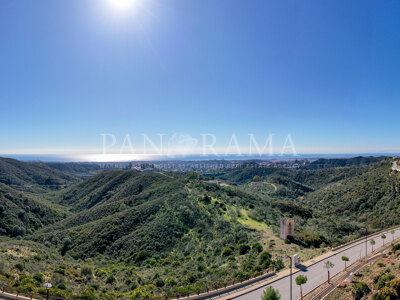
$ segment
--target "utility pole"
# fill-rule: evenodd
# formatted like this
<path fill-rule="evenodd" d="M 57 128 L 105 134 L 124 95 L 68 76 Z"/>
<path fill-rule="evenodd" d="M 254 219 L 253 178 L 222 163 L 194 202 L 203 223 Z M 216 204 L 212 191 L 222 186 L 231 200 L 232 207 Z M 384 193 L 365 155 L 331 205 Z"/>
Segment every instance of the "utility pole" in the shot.
<path fill-rule="evenodd" d="M 365 228 L 365 242 L 366 254 L 366 258 L 367 256 L 367 244 L 368 232 L 367 227 L 363 227 Z"/>

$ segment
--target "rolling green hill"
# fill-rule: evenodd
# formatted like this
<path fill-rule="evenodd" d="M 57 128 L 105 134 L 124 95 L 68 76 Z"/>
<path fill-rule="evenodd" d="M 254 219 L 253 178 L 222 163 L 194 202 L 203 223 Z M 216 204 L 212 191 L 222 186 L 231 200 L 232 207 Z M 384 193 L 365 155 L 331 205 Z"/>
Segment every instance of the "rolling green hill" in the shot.
<path fill-rule="evenodd" d="M 24 162 L 7 158 L 0 158 L 0 183 L 6 184 L 16 189 L 26 191 L 44 191 L 52 189 L 54 190 L 69 185 L 76 183 L 79 181 L 75 176 L 50 168 L 43 164 Z"/>
<path fill-rule="evenodd" d="M 307 195 L 302 202 L 302 204 L 311 207 L 323 213 L 364 223 L 375 228 L 382 228 L 400 223 L 400 173 L 391 170 L 391 161 L 387 160 L 375 164 L 367 168 L 366 172 L 350 178 L 326 186 L 314 192 Z"/>
<path fill-rule="evenodd" d="M 253 276 L 270 267 L 283 268 L 281 260 L 284 251 L 299 251 L 310 256 L 327 251 L 326 247 L 342 243 L 360 236 L 362 226 L 368 226 L 370 231 L 399 223 L 400 201 L 399 191 L 400 174 L 391 170 L 392 159 L 375 161 L 356 158 L 351 161 L 324 161 L 325 168 L 302 170 L 296 170 L 279 167 L 255 167 L 218 170 L 216 177 L 222 181 L 207 182 L 208 177 L 193 173 L 166 173 L 119 170 L 101 172 L 90 178 L 80 180 L 56 170 L 48 173 L 48 167 L 37 169 L 23 163 L 7 162 L 8 176 L 14 181 L 11 185 L 0 184 L 1 233 L 12 237 L 19 236 L 18 248 L 30 253 L 45 244 L 48 257 L 41 267 L 54 278 L 56 286 L 54 293 L 67 297 L 78 294 L 90 299 L 138 298 L 199 291 L 208 286 L 221 285 Z M 37 270 L 34 259 L 16 256 L 16 240 L 0 241 L 0 247 L 6 247 L 0 253 L 0 260 L 5 258 L 8 264 L 25 263 L 29 270 Z M 295 218 L 296 235 L 293 240 L 282 241 L 277 236 L 279 220 L 283 216 Z M 71 186 L 57 191 L 50 191 L 36 176 L 24 174 L 25 167 L 31 174 L 51 174 Z M 15 182 L 18 188 L 31 183 L 35 194 L 14 190 Z M 21 278 L 17 270 L 6 278 Z M 26 284 L 15 279 L 14 283 L 28 288 Z M 8 251 L 13 255 L 2 255 Z"/>
<path fill-rule="evenodd" d="M 267 205 L 260 200 L 241 192 L 211 184 L 183 179 L 172 178 L 162 174 L 154 173 L 142 173 L 134 171 L 111 171 L 102 173 L 79 184 L 64 192 L 60 197 L 60 203 L 71 206 L 76 213 L 62 221 L 41 231 L 38 235 L 40 240 L 44 241 L 49 240 L 57 247 L 61 247 L 65 236 L 71 240 L 70 253 L 76 257 L 89 257 L 98 254 L 104 254 L 132 259 L 141 251 L 146 251 L 150 255 L 166 253 L 179 246 L 183 237 L 190 234 L 200 233 L 196 238 L 204 240 L 203 236 L 208 237 L 208 242 L 214 242 L 223 247 L 228 239 L 234 243 L 238 231 L 243 233 L 243 239 L 249 241 L 253 232 L 237 221 L 237 211 L 241 209 L 251 212 L 258 207 Z M 220 242 L 216 241 L 216 236 L 220 236 Z M 217 230 L 220 226 L 223 230 Z"/>
<path fill-rule="evenodd" d="M 62 172 L 69 173 L 75 176 L 81 177 L 85 177 L 92 176 L 97 173 L 101 171 L 101 170 L 100 166 L 96 164 L 86 163 L 76 163 L 54 162 L 46 162 L 45 165 L 51 168 L 58 170 Z"/>
<path fill-rule="evenodd" d="M 65 209 L 46 200 L 40 197 L 14 190 L 10 187 L 0 183 L 0 235 L 15 236 L 23 236 L 27 233 L 30 233 L 46 225 L 52 224 L 65 218 L 67 214 Z"/>

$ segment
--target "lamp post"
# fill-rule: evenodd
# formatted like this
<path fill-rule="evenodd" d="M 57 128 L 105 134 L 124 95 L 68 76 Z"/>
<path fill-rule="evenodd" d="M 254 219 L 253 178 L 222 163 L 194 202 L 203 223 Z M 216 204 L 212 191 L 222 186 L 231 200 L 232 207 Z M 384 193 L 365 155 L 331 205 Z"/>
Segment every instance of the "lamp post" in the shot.
<path fill-rule="evenodd" d="M 366 256 L 366 258 L 368 253 L 367 250 L 367 246 L 368 232 L 367 227 L 363 227 L 363 228 L 365 231 L 365 244 Z"/>
<path fill-rule="evenodd" d="M 367 246 L 368 234 L 368 230 L 366 226 L 365 229 L 365 237 L 366 243 L 365 241 L 366 253 L 366 258 L 367 256 Z"/>
<path fill-rule="evenodd" d="M 44 286 L 47 290 L 47 300 L 49 300 L 49 290 L 52 286 L 52 284 L 48 282 L 47 281 L 44 285 Z"/>
<path fill-rule="evenodd" d="M 290 300 L 292 300 L 292 266 L 293 262 L 292 261 L 292 257 L 291 257 L 287 255 L 286 254 L 284 258 L 288 258 L 290 261 Z"/>

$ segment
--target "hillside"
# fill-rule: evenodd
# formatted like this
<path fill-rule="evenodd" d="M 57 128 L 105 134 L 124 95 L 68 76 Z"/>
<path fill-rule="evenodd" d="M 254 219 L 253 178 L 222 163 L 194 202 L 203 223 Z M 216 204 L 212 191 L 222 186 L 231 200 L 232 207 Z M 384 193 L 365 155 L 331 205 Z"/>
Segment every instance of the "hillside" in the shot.
<path fill-rule="evenodd" d="M 301 203 L 319 211 L 324 214 L 337 215 L 343 218 L 364 223 L 374 228 L 381 228 L 400 223 L 400 173 L 391 170 L 391 161 L 387 160 L 375 164 L 367 169 L 367 171 L 354 177 L 331 184 L 307 195 Z"/>
<path fill-rule="evenodd" d="M 220 169 L 216 177 L 222 181 L 209 181 L 208 177 L 195 173 L 167 173 L 120 170 L 102 172 L 56 192 L 23 193 L 3 184 L 0 185 L 0 200 L 6 211 L 2 226 L 7 226 L 7 236 L 15 236 L 10 226 L 25 226 L 27 232 L 18 247 L 35 251 L 45 244 L 48 257 L 58 257 L 42 262 L 42 267 L 61 280 L 61 287 L 54 290 L 57 295 L 69 296 L 91 292 L 93 299 L 137 298 L 199 291 L 211 286 L 224 284 L 254 276 L 269 268 L 283 268 L 282 259 L 283 253 L 298 253 L 304 258 L 310 258 L 325 252 L 329 246 L 340 244 L 360 236 L 364 232 L 360 229 L 367 225 L 370 231 L 400 222 L 398 189 L 400 174 L 391 170 L 392 159 L 387 159 L 373 164 L 305 170 L 296 170 L 277 167 Z M 279 220 L 282 216 L 295 218 L 295 238 L 283 241 L 277 237 Z M 7 240 L 2 244 L 10 254 L 16 252 L 14 243 Z M 35 261 L 23 259 L 30 270 L 36 270 Z M 19 257 L 7 258 L 10 265 L 20 262 Z M 19 278 L 16 270 L 10 278 Z"/>
<path fill-rule="evenodd" d="M 332 168 L 343 167 L 360 166 L 364 166 L 379 162 L 386 159 L 386 157 L 384 156 L 380 156 L 376 157 L 372 156 L 367 157 L 360 156 L 352 158 L 322 159 L 318 159 L 303 167 L 301 168 L 306 169 L 315 169 Z"/>
<path fill-rule="evenodd" d="M 0 158 L 0 183 L 6 184 L 16 189 L 26 191 L 43 191 L 53 189 L 58 189 L 78 182 L 79 181 L 75 176 L 50 168 L 43 164 L 24 162 L 7 158 Z"/>
<path fill-rule="evenodd" d="M 30 194 L 26 194 L 15 190 L 10 187 L 0 183 L 0 235 L 15 236 L 23 236 L 32 232 L 42 227 L 56 222 L 66 217 L 67 213 L 63 208 L 48 201 Z"/>
<path fill-rule="evenodd" d="M 221 247 L 225 246 L 227 240 L 236 244 L 238 232 L 243 232 L 243 239 L 249 241 L 251 232 L 235 220 L 234 211 L 242 209 L 250 211 L 262 205 L 260 200 L 240 192 L 201 182 L 171 178 L 159 173 L 142 173 L 134 171 L 111 171 L 102 173 L 68 190 L 60 196 L 60 202 L 65 205 L 70 205 L 77 213 L 58 223 L 42 231 L 39 235 L 41 240 L 45 241 L 50 237 L 55 246 L 60 247 L 64 239 L 67 235 L 71 241 L 71 253 L 77 257 L 86 257 L 93 256 L 98 253 L 127 258 L 131 258 L 141 251 L 146 251 L 151 255 L 170 252 L 180 241 L 183 237 L 191 232 L 201 233 L 196 239 L 205 239 L 201 236 L 208 236 Z M 217 243 L 215 235 L 220 236 L 221 241 Z M 217 230 L 220 225 L 223 230 Z"/>
<path fill-rule="evenodd" d="M 59 171 L 71 174 L 78 177 L 85 177 L 92 176 L 97 173 L 101 171 L 101 170 L 100 166 L 96 164 L 86 163 L 75 163 L 55 162 L 46 162 L 45 165 L 53 169 L 59 170 Z"/>

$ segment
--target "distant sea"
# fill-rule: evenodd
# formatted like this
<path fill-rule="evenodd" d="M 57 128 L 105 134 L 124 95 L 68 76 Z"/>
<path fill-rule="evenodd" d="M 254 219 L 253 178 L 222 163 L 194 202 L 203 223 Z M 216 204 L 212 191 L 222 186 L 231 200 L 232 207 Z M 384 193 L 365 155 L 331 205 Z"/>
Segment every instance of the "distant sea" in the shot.
<path fill-rule="evenodd" d="M 329 158 L 348 158 L 360 156 L 400 156 L 400 153 L 372 153 L 330 154 L 323 153 L 319 154 L 309 154 L 287 155 L 265 155 L 261 156 L 257 155 L 218 155 L 220 156 L 212 155 L 191 155 L 185 156 L 163 157 L 155 157 L 154 159 L 150 159 L 147 161 L 191 161 L 226 160 L 245 160 L 256 159 L 263 160 L 276 159 L 280 160 L 285 159 L 306 159 Z M 41 154 L 27 155 L 0 154 L 0 157 L 4 157 L 11 158 L 23 161 L 31 161 L 54 162 L 84 162 L 70 156 Z"/>

